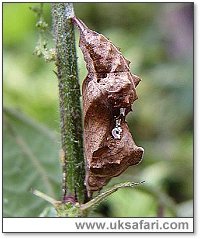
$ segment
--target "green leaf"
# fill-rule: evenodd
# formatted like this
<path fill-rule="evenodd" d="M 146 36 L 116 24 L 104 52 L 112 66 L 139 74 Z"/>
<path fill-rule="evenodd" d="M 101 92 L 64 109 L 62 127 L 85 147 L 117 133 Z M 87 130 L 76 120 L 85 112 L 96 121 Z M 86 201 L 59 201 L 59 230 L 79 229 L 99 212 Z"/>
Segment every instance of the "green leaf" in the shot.
<path fill-rule="evenodd" d="M 3 210 L 4 217 L 30 217 L 39 216 L 48 204 L 39 198 L 35 197 L 30 191 L 30 189 L 37 189 L 42 191 L 55 198 L 59 198 L 61 189 L 60 186 L 61 176 L 61 168 L 59 164 L 59 145 L 58 140 L 53 132 L 25 117 L 22 113 L 6 108 L 4 111 L 3 138 Z"/>

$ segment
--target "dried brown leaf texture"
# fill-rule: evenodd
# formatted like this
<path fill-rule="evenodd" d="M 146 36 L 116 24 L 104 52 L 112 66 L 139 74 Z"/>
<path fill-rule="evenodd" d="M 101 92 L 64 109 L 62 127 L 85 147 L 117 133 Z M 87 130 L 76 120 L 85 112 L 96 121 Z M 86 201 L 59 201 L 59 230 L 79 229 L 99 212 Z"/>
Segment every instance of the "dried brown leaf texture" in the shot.
<path fill-rule="evenodd" d="M 80 41 L 79 45 L 83 53 L 88 73 L 83 83 L 82 93 L 83 95 L 84 134 L 84 146 L 87 169 L 86 170 L 86 184 L 89 195 L 94 191 L 100 190 L 111 178 L 119 175 L 131 165 L 137 165 L 142 159 L 144 149 L 136 145 L 128 128 L 125 118 L 127 114 L 131 111 L 131 105 L 137 98 L 136 91 L 136 87 L 140 81 L 139 77 L 131 73 L 129 67 L 130 62 L 124 58 L 120 51 L 104 36 L 91 30 L 78 18 L 74 17 L 73 21 L 80 31 Z"/>

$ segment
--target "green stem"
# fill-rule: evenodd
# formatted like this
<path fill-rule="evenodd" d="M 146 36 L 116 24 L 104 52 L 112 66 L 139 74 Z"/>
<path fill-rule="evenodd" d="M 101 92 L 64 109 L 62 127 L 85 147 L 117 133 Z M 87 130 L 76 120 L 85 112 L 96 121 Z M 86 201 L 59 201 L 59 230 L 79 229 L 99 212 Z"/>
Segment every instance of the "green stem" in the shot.
<path fill-rule="evenodd" d="M 58 206 L 56 205 L 60 203 L 53 198 L 45 194 L 44 193 L 34 189 L 30 191 L 32 192 L 32 193 L 37 196 L 48 202 L 54 206 L 54 207 Z"/>
<path fill-rule="evenodd" d="M 64 199 L 69 196 L 74 197 L 80 203 L 84 202 L 85 188 L 84 183 L 85 173 L 83 147 L 83 140 L 82 117 L 80 99 L 80 88 L 78 79 L 77 62 L 75 43 L 74 27 L 71 20 L 73 16 L 73 3 L 53 3 L 52 5 L 53 27 L 57 58 L 56 60 L 59 90 L 60 109 L 61 125 L 60 123 L 61 131 L 61 139 L 63 155 L 63 181 Z"/>
<path fill-rule="evenodd" d="M 118 189 L 123 188 L 131 187 L 132 188 L 141 184 L 145 182 L 143 181 L 139 183 L 131 182 L 120 183 L 115 185 L 109 189 L 105 191 L 89 201 L 89 202 L 86 203 L 81 205 L 81 210 L 84 211 L 85 211 L 92 208 L 92 207 L 96 207 L 97 206 L 105 199 L 110 195 L 117 191 Z"/>

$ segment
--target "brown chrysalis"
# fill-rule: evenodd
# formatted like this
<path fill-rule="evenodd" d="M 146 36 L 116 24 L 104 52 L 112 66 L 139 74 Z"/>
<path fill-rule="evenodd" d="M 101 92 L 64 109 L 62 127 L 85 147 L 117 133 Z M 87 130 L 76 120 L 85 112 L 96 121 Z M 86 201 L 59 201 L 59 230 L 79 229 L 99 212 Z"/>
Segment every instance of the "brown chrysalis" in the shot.
<path fill-rule="evenodd" d="M 84 81 L 82 90 L 83 98 L 84 130 L 84 141 L 85 155 L 87 167 L 86 178 L 86 184 L 89 195 L 94 191 L 100 190 L 111 178 L 119 175 L 131 165 L 136 165 L 141 161 L 144 151 L 142 147 L 138 147 L 134 142 L 125 119 L 126 115 L 131 111 L 131 105 L 137 98 L 136 91 L 136 87 L 141 80 L 135 75 L 131 74 L 129 67 L 130 62 L 124 58 L 120 51 L 106 38 L 102 35 L 91 30 L 80 20 L 74 17 L 73 21 L 80 31 L 80 47 L 83 53 L 88 73 Z"/>

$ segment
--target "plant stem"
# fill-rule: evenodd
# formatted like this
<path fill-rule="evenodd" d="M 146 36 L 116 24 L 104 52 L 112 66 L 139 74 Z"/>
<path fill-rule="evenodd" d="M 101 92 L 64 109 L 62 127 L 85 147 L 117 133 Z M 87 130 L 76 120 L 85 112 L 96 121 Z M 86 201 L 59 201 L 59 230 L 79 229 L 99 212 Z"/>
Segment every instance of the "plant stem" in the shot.
<path fill-rule="evenodd" d="M 77 62 L 75 43 L 74 27 L 71 20 L 73 16 L 73 3 L 53 3 L 52 5 L 53 27 L 56 50 L 56 58 L 57 72 L 59 84 L 60 115 L 61 139 L 63 155 L 63 189 L 64 193 L 63 197 L 63 201 L 68 197 L 74 197 L 74 199 L 80 203 L 84 202 L 85 188 L 84 183 L 85 173 L 83 147 L 83 140 L 82 117 L 80 99 L 80 88 L 78 79 Z"/>
<path fill-rule="evenodd" d="M 50 203 L 54 206 L 56 206 L 58 203 L 56 200 L 49 196 L 37 190 L 31 190 L 33 194 L 41 198 Z"/>
<path fill-rule="evenodd" d="M 117 191 L 118 189 L 123 188 L 132 187 L 132 188 L 141 184 L 145 182 L 143 181 L 139 183 L 130 182 L 120 183 L 115 185 L 109 189 L 100 194 L 94 198 L 92 199 L 88 202 L 82 205 L 81 206 L 81 210 L 84 211 L 85 211 L 92 208 L 92 207 L 96 207 L 97 206 L 105 199 L 110 195 Z"/>

